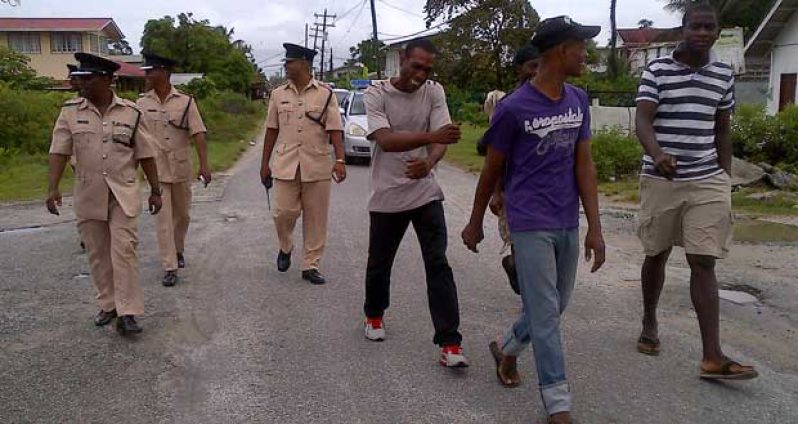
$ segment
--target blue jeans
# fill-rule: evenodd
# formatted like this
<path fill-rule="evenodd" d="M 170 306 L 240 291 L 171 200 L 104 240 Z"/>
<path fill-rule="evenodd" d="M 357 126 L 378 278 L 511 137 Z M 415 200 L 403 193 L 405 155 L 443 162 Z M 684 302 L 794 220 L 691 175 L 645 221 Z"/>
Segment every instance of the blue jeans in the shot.
<path fill-rule="evenodd" d="M 515 258 L 524 312 L 506 333 L 502 349 L 504 355 L 519 356 L 528 345 L 532 344 L 542 400 L 549 415 L 572 410 L 570 387 L 567 381 L 560 329 L 560 318 L 568 303 L 574 287 L 579 255 L 579 229 L 572 230 L 516 232 L 511 234 L 515 252 Z"/>

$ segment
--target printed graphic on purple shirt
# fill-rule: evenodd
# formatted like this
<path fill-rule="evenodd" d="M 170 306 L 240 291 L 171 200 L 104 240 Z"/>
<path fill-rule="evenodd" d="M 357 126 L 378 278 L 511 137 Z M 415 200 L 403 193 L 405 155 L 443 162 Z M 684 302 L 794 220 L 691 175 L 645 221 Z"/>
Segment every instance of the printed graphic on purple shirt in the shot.
<path fill-rule="evenodd" d="M 531 84 L 527 84 L 499 103 L 491 125 L 484 137 L 485 143 L 506 155 L 505 196 L 509 227 L 512 232 L 575 229 L 579 224 L 579 198 L 575 175 L 575 152 L 577 143 L 591 139 L 589 100 L 585 92 L 566 83 L 561 100 L 554 101 L 544 95 Z"/>

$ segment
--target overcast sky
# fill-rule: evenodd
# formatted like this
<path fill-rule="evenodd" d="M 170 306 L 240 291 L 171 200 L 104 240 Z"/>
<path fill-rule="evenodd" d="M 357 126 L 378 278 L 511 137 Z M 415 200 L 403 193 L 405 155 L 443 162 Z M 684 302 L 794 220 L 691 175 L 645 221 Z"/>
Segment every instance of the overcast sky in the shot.
<path fill-rule="evenodd" d="M 304 42 L 305 23 L 314 23 L 314 13 L 322 13 L 326 7 L 329 14 L 336 14 L 335 28 L 329 29 L 328 48 L 332 47 L 336 65 L 343 61 L 348 54 L 348 48 L 371 35 L 371 21 L 368 0 L 136 0 L 72 0 L 64 3 L 51 0 L 22 0 L 21 6 L 14 8 L 0 2 L 0 17 L 110 17 L 115 20 L 134 49 L 138 51 L 142 31 L 146 20 L 191 11 L 195 17 L 209 19 L 212 24 L 235 28 L 235 37 L 244 40 L 254 47 L 256 57 L 268 74 L 277 71 L 283 42 Z M 390 39 L 424 30 L 423 10 L 424 0 L 376 0 L 377 21 L 381 39 Z M 565 14 L 582 23 L 602 25 L 604 30 L 597 41 L 602 45 L 607 43 L 609 22 L 609 0 L 531 0 L 532 5 L 542 18 Z M 618 27 L 635 27 L 641 18 L 653 20 L 656 26 L 669 27 L 678 25 L 679 17 L 662 10 L 662 0 L 618 0 Z"/>

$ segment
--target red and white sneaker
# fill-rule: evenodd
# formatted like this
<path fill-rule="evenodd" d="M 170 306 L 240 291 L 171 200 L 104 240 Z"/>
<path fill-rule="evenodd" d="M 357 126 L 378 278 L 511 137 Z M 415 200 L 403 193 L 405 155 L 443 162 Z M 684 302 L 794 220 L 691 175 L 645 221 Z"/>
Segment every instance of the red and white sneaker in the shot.
<path fill-rule="evenodd" d="M 468 367 L 468 362 L 460 345 L 447 345 L 442 348 L 440 359 L 440 365 L 450 368 L 461 368 Z"/>
<path fill-rule="evenodd" d="M 384 327 L 383 318 L 367 318 L 364 325 L 364 330 L 365 336 L 368 340 L 380 342 L 385 340 L 386 334 Z"/>

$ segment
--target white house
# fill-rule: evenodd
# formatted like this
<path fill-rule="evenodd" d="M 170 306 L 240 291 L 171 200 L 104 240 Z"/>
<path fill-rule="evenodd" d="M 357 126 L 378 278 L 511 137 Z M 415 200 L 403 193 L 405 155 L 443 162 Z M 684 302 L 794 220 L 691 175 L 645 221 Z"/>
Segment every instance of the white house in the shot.
<path fill-rule="evenodd" d="M 770 68 L 767 110 L 769 114 L 775 114 L 788 106 L 798 103 L 798 12 L 798 0 L 777 0 L 773 7 L 755 33 L 748 42 L 745 53 L 747 57 L 770 57 Z"/>

